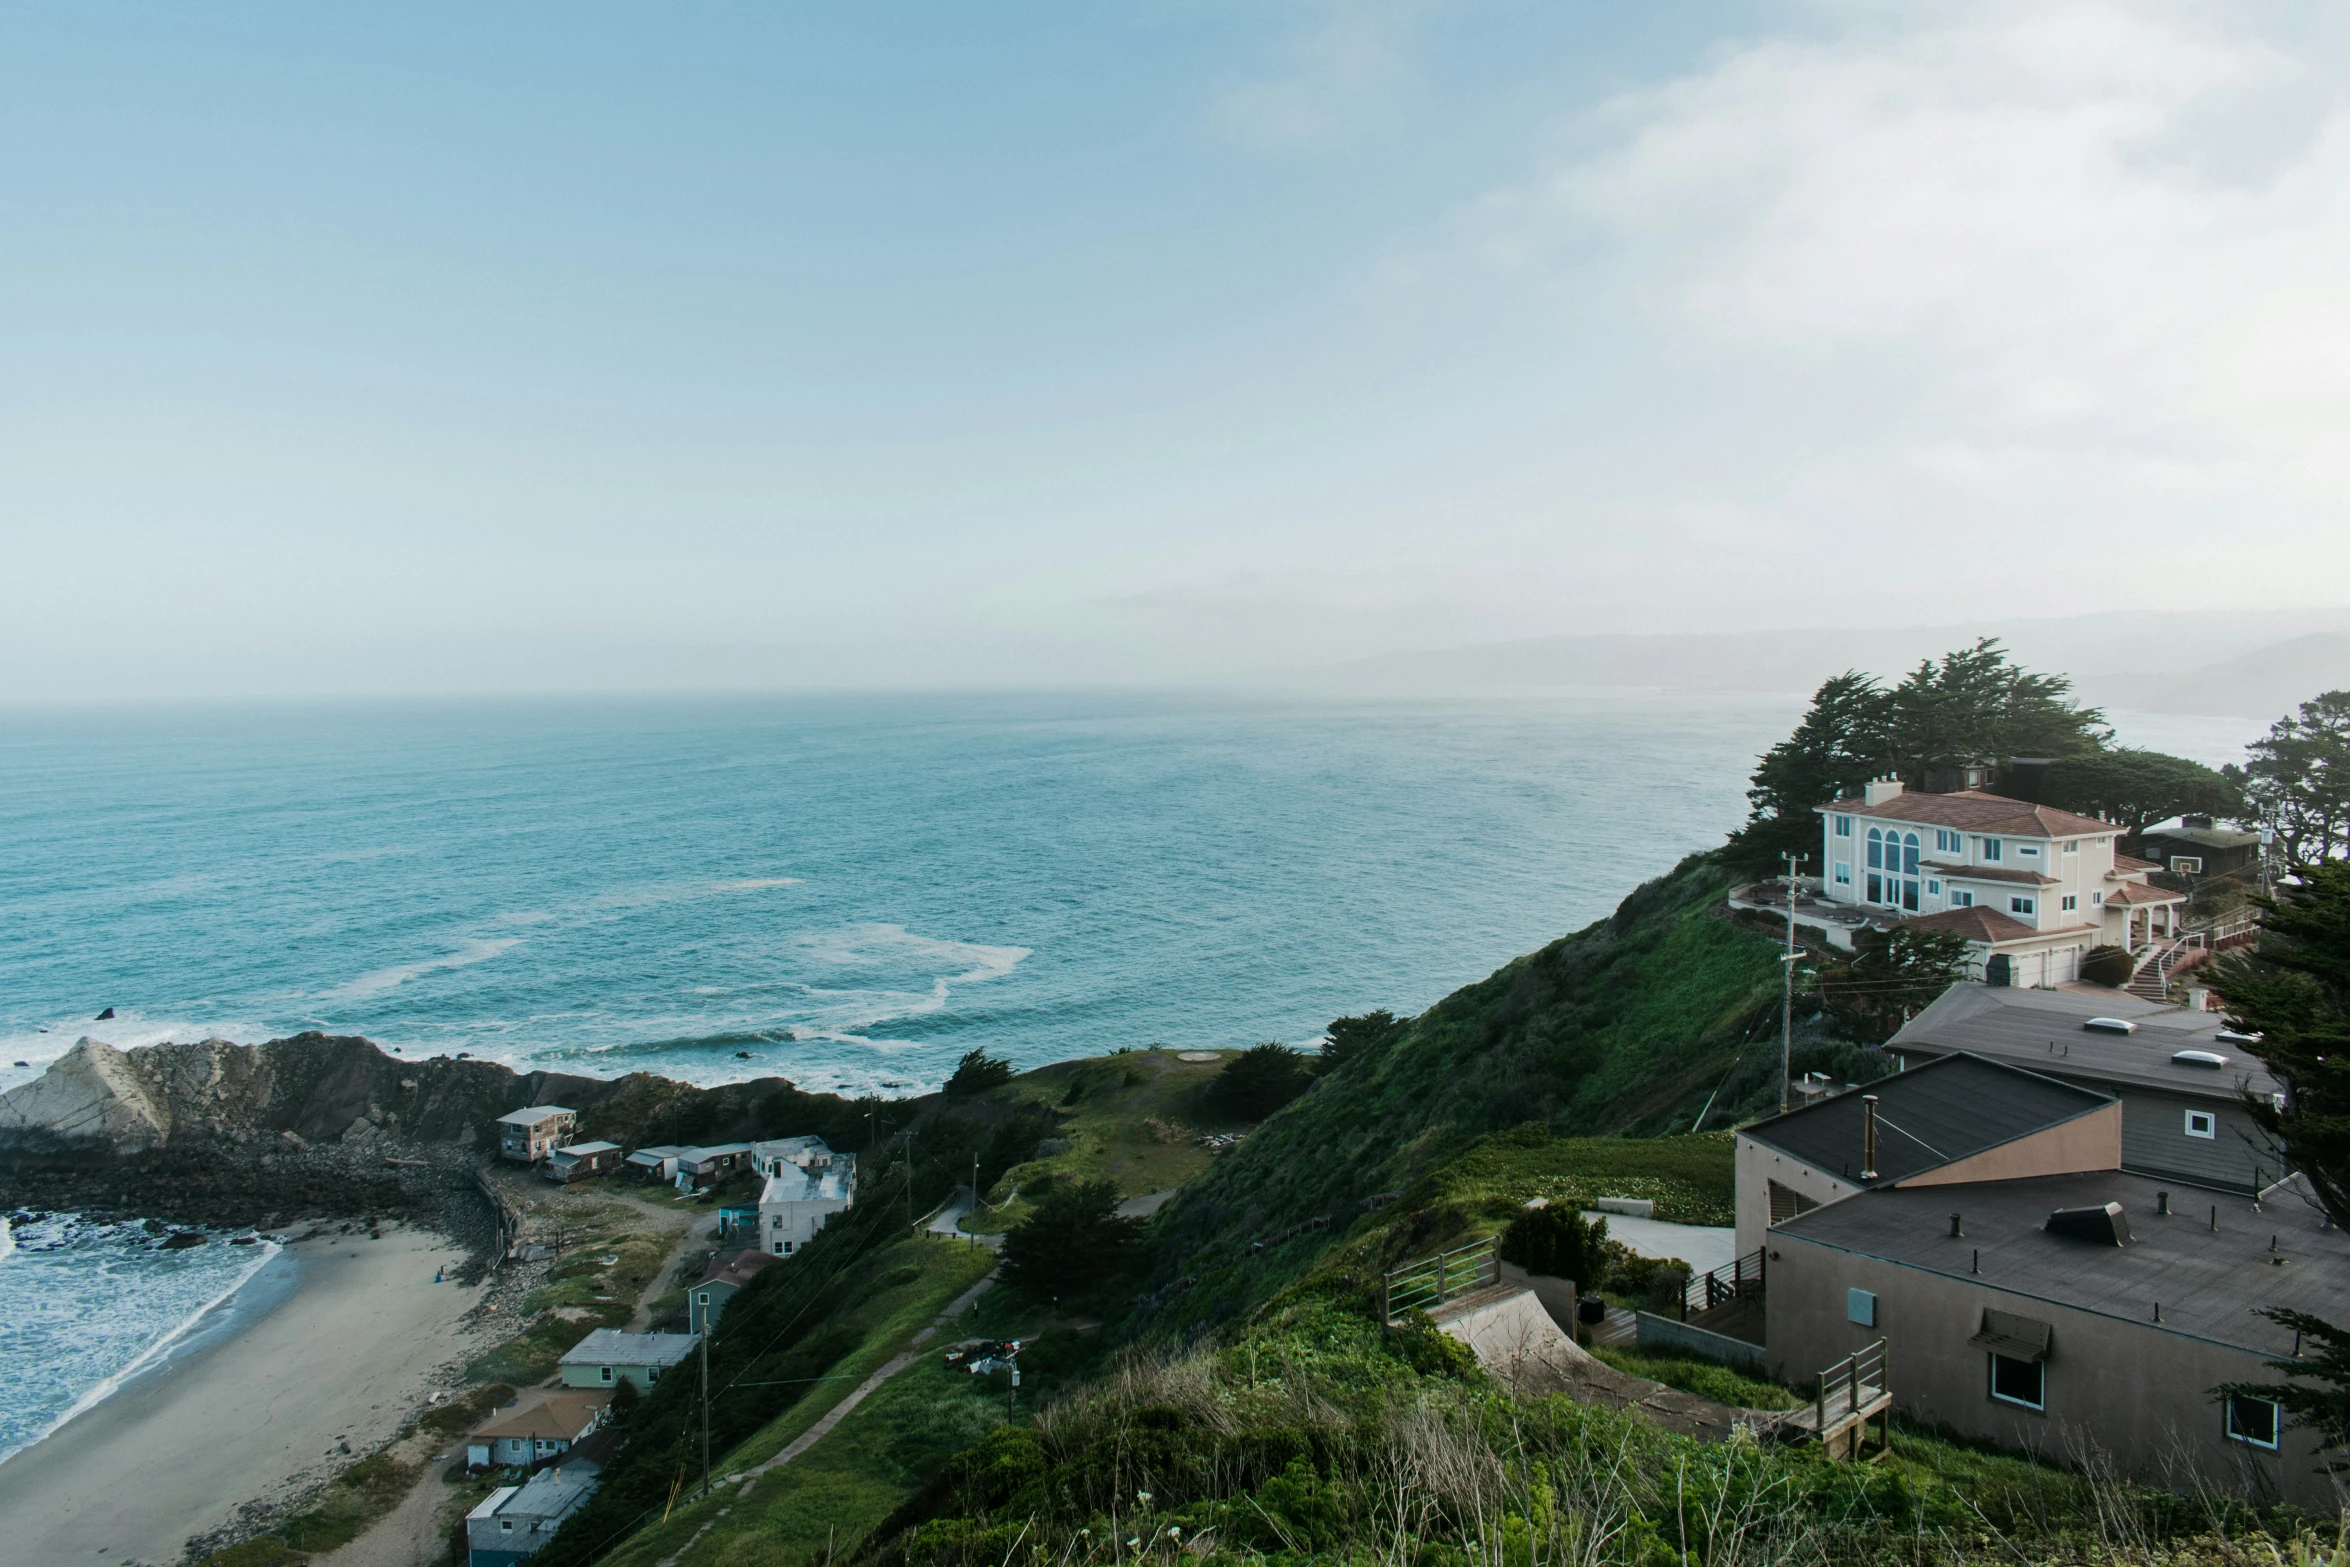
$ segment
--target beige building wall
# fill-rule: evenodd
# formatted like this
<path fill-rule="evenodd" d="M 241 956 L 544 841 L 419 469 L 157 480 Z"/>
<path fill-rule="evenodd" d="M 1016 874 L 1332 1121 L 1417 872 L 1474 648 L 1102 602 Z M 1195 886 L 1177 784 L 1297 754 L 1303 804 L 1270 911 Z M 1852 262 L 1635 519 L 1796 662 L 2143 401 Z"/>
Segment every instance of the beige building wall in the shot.
<path fill-rule="evenodd" d="M 1742 1132 L 1735 1139 L 1734 1156 L 1736 1256 L 1746 1256 L 1763 1244 L 1769 1229 L 1769 1182 L 1774 1181 L 1824 1206 L 1854 1195 L 1864 1188 L 1765 1146 Z"/>
<path fill-rule="evenodd" d="M 2117 1101 L 2055 1126 L 1895 1183 L 1904 1189 L 2116 1169 L 2120 1168 L 2123 1143 L 2123 1105 Z"/>
<path fill-rule="evenodd" d="M 2099 1449 L 2131 1476 L 2168 1488 L 2204 1483 L 2236 1494 L 2331 1511 L 2345 1499 L 2333 1480 L 2317 1472 L 2315 1436 L 2288 1430 L 2274 1453 L 2227 1439 L 2211 1389 L 2229 1381 L 2271 1382 L 2265 1356 L 2152 1324 L 2153 1301 L 2116 1300 L 2111 1315 L 2078 1310 L 1975 1281 L 1853 1254 L 1781 1231 L 1769 1240 L 1766 1310 L 1769 1374 L 1800 1389 L 1815 1388 L 1817 1372 L 1881 1337 L 1887 1342 L 1888 1374 L 1898 1410 L 1911 1419 L 1940 1423 L 1962 1434 L 2070 1464 Z M 1988 1355 L 1967 1345 L 1986 1306 L 2053 1324 L 2042 1413 L 1991 1399 Z M 1849 1291 L 1857 1288 L 1875 1295 L 1875 1327 L 1848 1321 Z M 1951 1239 L 1952 1258 L 1965 1258 L 1968 1241 Z"/>

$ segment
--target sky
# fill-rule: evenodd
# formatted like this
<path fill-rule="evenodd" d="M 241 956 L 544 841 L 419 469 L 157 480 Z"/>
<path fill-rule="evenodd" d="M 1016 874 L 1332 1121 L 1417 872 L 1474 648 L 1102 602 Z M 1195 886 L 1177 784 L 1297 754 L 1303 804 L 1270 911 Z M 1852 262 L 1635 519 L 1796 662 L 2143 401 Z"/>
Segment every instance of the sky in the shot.
<path fill-rule="evenodd" d="M 2325 6 L 2264 3 L 1652 4 L 1526 0 L 607 6 L 0 4 L 0 700 L 527 689 L 1200 682 L 1327 665 L 1379 652 L 1568 633 L 1873 624 L 2350 600 L 2350 19 Z"/>

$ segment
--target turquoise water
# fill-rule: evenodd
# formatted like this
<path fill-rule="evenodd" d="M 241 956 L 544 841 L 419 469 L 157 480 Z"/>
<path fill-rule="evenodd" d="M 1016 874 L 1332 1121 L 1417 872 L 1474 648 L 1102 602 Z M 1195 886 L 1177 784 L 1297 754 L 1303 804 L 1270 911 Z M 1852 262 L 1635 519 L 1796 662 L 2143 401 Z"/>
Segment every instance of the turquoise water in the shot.
<path fill-rule="evenodd" d="M 1607 913 L 1627 890 L 1737 823 L 1750 759 L 1792 721 L 1795 699 L 1617 697 L 1478 705 L 1263 702 L 1168 696 L 912 696 L 322 706 L 10 713 L 0 727 L 0 1088 L 26 1079 L 85 1032 L 120 1046 L 217 1035 L 248 1042 L 311 1028 L 363 1034 L 410 1053 L 462 1051 L 598 1075 L 644 1068 L 700 1082 L 779 1072 L 815 1089 L 929 1088 L 973 1045 L 1030 1064 L 1127 1045 L 1224 1046 L 1313 1039 L 1330 1017 L 1375 1006 L 1412 1012 L 1513 956 Z"/>

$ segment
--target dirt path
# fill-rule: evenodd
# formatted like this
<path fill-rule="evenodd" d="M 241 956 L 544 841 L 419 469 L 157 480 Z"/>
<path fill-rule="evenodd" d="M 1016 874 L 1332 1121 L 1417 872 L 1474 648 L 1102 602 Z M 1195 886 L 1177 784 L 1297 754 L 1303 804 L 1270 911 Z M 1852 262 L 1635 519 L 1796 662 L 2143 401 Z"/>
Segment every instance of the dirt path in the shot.
<path fill-rule="evenodd" d="M 461 1441 L 453 1446 L 448 1438 L 412 1438 L 416 1450 L 399 1456 L 425 1462 L 425 1474 L 398 1505 L 352 1543 L 314 1559 L 311 1567 L 435 1567 L 448 1559 L 450 1531 L 455 1520 L 444 1517 L 457 1491 L 444 1477 L 449 1462 L 463 1451 Z"/>
<path fill-rule="evenodd" d="M 944 1326 L 952 1324 L 997 1282 L 997 1275 L 993 1271 L 947 1305 L 933 1322 L 915 1334 L 908 1348 L 876 1370 L 814 1424 L 774 1456 L 751 1468 L 726 1476 L 726 1483 L 743 1482 L 742 1496 L 748 1496 L 752 1485 L 767 1472 L 790 1463 L 814 1446 L 868 1396 L 921 1358 L 922 1349 Z"/>
<path fill-rule="evenodd" d="M 696 1243 L 695 1228 L 692 1221 L 695 1215 L 685 1215 L 686 1222 L 669 1251 L 641 1294 L 624 1331 L 634 1333 L 646 1331 L 650 1321 L 651 1304 L 662 1290 L 663 1282 L 674 1273 L 685 1255 Z M 679 1279 L 680 1287 L 688 1286 L 693 1281 Z"/>

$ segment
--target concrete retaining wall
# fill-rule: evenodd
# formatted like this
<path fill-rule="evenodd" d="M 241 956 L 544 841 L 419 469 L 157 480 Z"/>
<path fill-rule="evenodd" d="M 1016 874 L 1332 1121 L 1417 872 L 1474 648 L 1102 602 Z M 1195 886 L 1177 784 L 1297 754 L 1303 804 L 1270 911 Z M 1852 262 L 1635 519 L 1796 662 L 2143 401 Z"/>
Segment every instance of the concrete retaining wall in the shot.
<path fill-rule="evenodd" d="M 1644 1311 L 1637 1314 L 1637 1341 L 1642 1351 L 1693 1357 L 1720 1363 L 1761 1378 L 1767 1372 L 1765 1347 Z"/>

